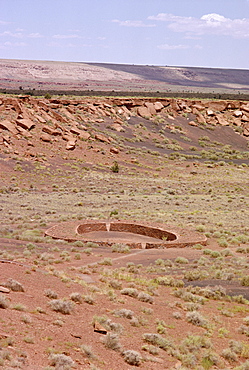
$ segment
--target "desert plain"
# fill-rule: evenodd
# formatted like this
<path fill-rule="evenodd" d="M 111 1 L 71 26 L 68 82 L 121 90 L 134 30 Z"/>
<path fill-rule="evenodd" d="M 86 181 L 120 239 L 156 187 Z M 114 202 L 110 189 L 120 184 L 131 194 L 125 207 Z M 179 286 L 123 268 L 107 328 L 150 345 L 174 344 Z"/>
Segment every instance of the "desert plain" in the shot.
<path fill-rule="evenodd" d="M 238 98 L 234 100 L 194 99 L 158 97 L 85 97 L 60 95 L 32 96 L 21 91 L 18 95 L 4 94 L 0 95 L 0 314 L 0 368 L 33 370 L 72 369 L 112 370 L 118 367 L 122 369 L 172 369 L 185 370 L 228 369 L 249 370 L 249 206 L 249 102 Z M 108 223 L 124 222 L 149 225 L 171 231 L 176 228 L 190 234 L 189 241 L 184 246 L 168 245 L 163 239 L 159 247 L 143 248 L 121 239 L 104 244 L 99 240 L 87 240 L 86 236 L 75 233 L 75 226 L 86 222 L 97 223 L 104 220 Z M 48 230 L 59 227 L 60 233 L 51 237 Z M 199 236 L 195 243 L 190 235 Z"/>

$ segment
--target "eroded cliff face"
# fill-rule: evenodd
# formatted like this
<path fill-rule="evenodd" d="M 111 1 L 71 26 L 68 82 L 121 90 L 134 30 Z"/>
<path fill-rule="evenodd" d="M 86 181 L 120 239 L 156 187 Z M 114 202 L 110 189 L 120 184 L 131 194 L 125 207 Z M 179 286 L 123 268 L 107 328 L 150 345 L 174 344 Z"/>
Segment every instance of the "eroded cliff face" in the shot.
<path fill-rule="evenodd" d="M 108 144 L 115 143 L 115 139 L 110 135 L 106 135 L 106 127 L 117 133 L 121 133 L 133 127 L 129 122 L 131 118 L 139 117 L 155 124 L 161 124 L 164 129 L 177 130 L 177 120 L 184 119 L 189 126 L 211 130 L 216 127 L 230 126 L 235 132 L 245 138 L 249 138 L 249 103 L 241 101 L 218 101 L 174 99 L 148 99 L 100 98 L 44 99 L 27 96 L 9 97 L 1 96 L 0 101 L 0 146 L 1 150 L 14 151 L 21 139 L 24 146 L 30 147 L 35 146 L 37 141 L 49 143 L 60 143 L 62 149 L 69 150 L 75 149 L 80 141 L 100 141 Z"/>

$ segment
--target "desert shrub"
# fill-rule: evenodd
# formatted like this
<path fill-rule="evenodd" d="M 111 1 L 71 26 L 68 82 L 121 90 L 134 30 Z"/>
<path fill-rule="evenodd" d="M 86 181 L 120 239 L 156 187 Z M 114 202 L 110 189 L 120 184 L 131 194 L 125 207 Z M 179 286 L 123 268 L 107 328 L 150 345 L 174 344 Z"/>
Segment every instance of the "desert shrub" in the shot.
<path fill-rule="evenodd" d="M 70 294 L 70 299 L 75 302 L 78 303 L 82 303 L 82 295 L 80 293 L 74 292 Z"/>
<path fill-rule="evenodd" d="M 190 261 L 186 258 L 178 256 L 175 260 L 174 262 L 180 264 L 188 264 L 189 262 Z"/>
<path fill-rule="evenodd" d="M 140 322 L 138 318 L 134 317 L 132 317 L 130 321 L 131 326 L 135 327 L 139 327 L 140 326 Z"/>
<path fill-rule="evenodd" d="M 159 334 L 155 333 L 145 333 L 143 336 L 144 341 L 145 341 L 166 351 L 168 351 L 172 349 L 175 349 L 175 345 L 169 340 L 163 337 Z"/>
<path fill-rule="evenodd" d="M 72 302 L 60 299 L 53 299 L 53 300 L 49 302 L 49 304 L 52 310 L 58 312 L 62 313 L 63 314 L 71 314 L 73 311 L 73 304 Z"/>
<path fill-rule="evenodd" d="M 21 321 L 25 323 L 26 324 L 28 324 L 32 322 L 32 320 L 30 316 L 28 315 L 24 315 L 21 317 Z"/>
<path fill-rule="evenodd" d="M 100 265 L 107 265 L 111 266 L 112 264 L 112 259 L 107 257 L 97 263 Z"/>
<path fill-rule="evenodd" d="M 50 289 L 46 289 L 44 295 L 45 293 L 45 296 L 51 299 L 56 299 L 58 298 L 58 294 L 52 290 Z"/>
<path fill-rule="evenodd" d="M 112 321 L 109 319 L 104 323 L 104 327 L 105 326 L 107 330 L 110 330 L 114 332 L 115 333 L 120 334 L 122 333 L 124 329 L 122 325 L 120 323 L 116 323 Z"/>
<path fill-rule="evenodd" d="M 249 316 L 248 316 L 243 319 L 243 323 L 248 326 L 249 326 Z"/>
<path fill-rule="evenodd" d="M 190 352 L 194 352 L 200 350 L 201 348 L 205 348 L 208 349 L 212 347 L 212 343 L 211 343 L 210 339 L 204 336 L 197 335 L 193 335 L 189 334 L 181 343 L 180 348 L 182 353 Z"/>
<path fill-rule="evenodd" d="M 7 297 L 4 297 L 1 293 L 0 296 L 0 308 L 5 309 L 9 307 L 9 301 L 5 298 Z"/>
<path fill-rule="evenodd" d="M 176 311 L 172 313 L 172 316 L 176 319 L 182 319 L 182 315 L 181 312 L 177 311 Z"/>
<path fill-rule="evenodd" d="M 142 360 L 141 354 L 139 352 L 132 350 L 127 350 L 122 353 L 122 354 L 124 358 L 124 361 L 128 363 L 129 365 L 138 366 L 141 364 Z"/>
<path fill-rule="evenodd" d="M 231 350 L 231 351 L 235 352 L 235 353 L 240 355 L 242 353 L 243 349 L 243 343 L 240 342 L 235 340 L 230 340 L 229 343 L 229 347 Z"/>
<path fill-rule="evenodd" d="M 199 312 L 195 311 L 191 312 L 189 312 L 186 314 L 186 318 L 188 322 L 192 323 L 194 325 L 202 327 L 207 327 L 208 323 L 208 320 L 202 316 Z"/>
<path fill-rule="evenodd" d="M 134 317 L 134 312 L 128 309 L 121 309 L 119 310 L 115 310 L 114 313 L 116 316 L 123 317 L 128 319 L 132 319 L 133 315 Z"/>
<path fill-rule="evenodd" d="M 163 276 L 156 278 L 154 281 L 160 285 L 166 286 L 177 287 L 184 287 L 184 283 L 183 281 L 178 279 L 174 279 L 173 277 L 169 276 Z"/>
<path fill-rule="evenodd" d="M 153 309 L 145 307 L 144 307 L 141 309 L 144 314 L 151 315 L 153 314 Z"/>
<path fill-rule="evenodd" d="M 137 297 L 139 301 L 146 302 L 152 304 L 154 303 L 154 298 L 148 294 L 144 292 L 140 292 Z"/>
<path fill-rule="evenodd" d="M 238 361 L 238 357 L 236 353 L 232 350 L 229 348 L 222 350 L 221 356 L 223 357 L 223 358 L 231 363 Z"/>
<path fill-rule="evenodd" d="M 114 161 L 112 166 L 111 167 L 111 171 L 114 173 L 118 173 L 119 171 L 119 166 L 117 162 L 118 161 Z"/>
<path fill-rule="evenodd" d="M 73 243 L 72 245 L 76 247 L 80 247 L 79 248 L 86 246 L 85 245 L 82 241 L 79 240 L 74 242 Z"/>
<path fill-rule="evenodd" d="M 84 344 L 80 346 L 80 348 L 82 352 L 87 358 L 92 359 L 97 359 L 97 357 L 94 353 L 91 346 L 85 345 Z"/>
<path fill-rule="evenodd" d="M 242 277 L 241 281 L 241 285 L 244 286 L 249 286 L 249 276 L 245 276 L 243 277 Z"/>
<path fill-rule="evenodd" d="M 49 357 L 49 361 L 50 365 L 55 367 L 56 370 L 69 370 L 74 366 L 74 362 L 71 357 L 64 354 L 51 354 Z"/>
<path fill-rule="evenodd" d="M 121 350 L 121 345 L 119 341 L 119 336 L 117 334 L 113 333 L 108 333 L 102 340 L 102 342 L 105 346 L 106 348 L 111 349 L 118 352 Z"/>
<path fill-rule="evenodd" d="M 15 280 L 11 278 L 9 278 L 5 284 L 2 284 L 6 287 L 13 291 L 18 292 L 24 292 L 24 288 L 22 284 Z"/>
<path fill-rule="evenodd" d="M 138 290 L 134 288 L 124 288 L 120 293 L 124 295 L 127 295 L 134 298 L 137 298 L 139 293 L 138 294 Z"/>
<path fill-rule="evenodd" d="M 26 306 L 20 303 L 15 303 L 17 304 L 14 304 L 11 308 L 18 311 L 25 311 L 27 310 Z"/>
<path fill-rule="evenodd" d="M 94 297 L 90 295 L 85 295 L 84 298 L 84 302 L 90 304 L 90 305 L 94 305 L 95 301 Z"/>
<path fill-rule="evenodd" d="M 110 286 L 114 289 L 118 290 L 122 289 L 122 285 L 121 282 L 120 282 L 117 280 L 111 280 L 109 283 Z"/>
<path fill-rule="evenodd" d="M 245 334 L 247 336 L 249 336 L 249 327 L 245 325 L 241 325 L 238 330 L 240 332 L 238 333 Z"/>
<path fill-rule="evenodd" d="M 158 355 L 159 353 L 159 348 L 153 345 L 148 345 L 146 344 L 142 346 L 142 350 L 146 351 L 153 355 Z"/>
<path fill-rule="evenodd" d="M 122 244 L 115 244 L 113 245 L 112 246 L 112 252 L 123 253 L 128 253 L 130 251 L 130 247 L 128 245 Z"/>

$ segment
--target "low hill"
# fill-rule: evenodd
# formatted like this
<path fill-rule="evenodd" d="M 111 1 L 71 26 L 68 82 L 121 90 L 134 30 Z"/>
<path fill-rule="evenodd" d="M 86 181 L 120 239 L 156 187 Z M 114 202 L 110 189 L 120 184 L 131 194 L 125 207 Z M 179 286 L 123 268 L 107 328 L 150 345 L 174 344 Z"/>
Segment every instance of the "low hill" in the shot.
<path fill-rule="evenodd" d="M 24 89 L 66 91 L 98 90 L 107 91 L 162 92 L 202 92 L 211 93 L 217 91 L 224 93 L 248 93 L 249 89 L 249 70 L 224 69 L 208 68 L 161 66 L 135 65 L 96 63 L 54 62 L 50 61 L 8 60 L 3 58 L 0 62 L 0 88 L 5 89 Z"/>

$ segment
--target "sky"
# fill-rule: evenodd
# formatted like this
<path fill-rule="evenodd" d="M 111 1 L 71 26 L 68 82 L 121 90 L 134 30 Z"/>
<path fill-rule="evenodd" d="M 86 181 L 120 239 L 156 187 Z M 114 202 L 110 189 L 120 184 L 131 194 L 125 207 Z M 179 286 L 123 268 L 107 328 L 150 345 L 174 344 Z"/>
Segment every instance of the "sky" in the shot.
<path fill-rule="evenodd" d="M 0 59 L 42 60 L 132 64 L 168 66 L 184 66 L 222 68 L 249 69 L 249 0 L 0 0 Z"/>

